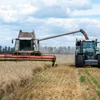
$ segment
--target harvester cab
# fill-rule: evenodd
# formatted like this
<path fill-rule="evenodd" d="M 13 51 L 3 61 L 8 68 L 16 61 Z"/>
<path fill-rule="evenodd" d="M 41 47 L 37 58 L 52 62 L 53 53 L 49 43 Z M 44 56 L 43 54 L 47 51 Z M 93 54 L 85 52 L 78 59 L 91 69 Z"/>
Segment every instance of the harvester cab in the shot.
<path fill-rule="evenodd" d="M 38 42 L 35 36 L 34 30 L 33 32 L 22 32 L 22 29 L 21 31 L 20 29 L 19 34 L 17 39 L 15 39 L 15 43 L 14 54 L 23 54 L 30 53 L 32 55 L 40 55 L 42 54 L 38 51 L 37 42 Z M 13 39 L 12 42 L 13 44 Z"/>
<path fill-rule="evenodd" d="M 75 66 L 78 67 L 83 67 L 85 65 L 98 65 L 100 68 L 100 55 L 99 51 L 97 47 L 97 42 L 98 44 L 97 40 L 98 39 L 94 40 L 76 40 L 76 44 L 75 59 Z"/>

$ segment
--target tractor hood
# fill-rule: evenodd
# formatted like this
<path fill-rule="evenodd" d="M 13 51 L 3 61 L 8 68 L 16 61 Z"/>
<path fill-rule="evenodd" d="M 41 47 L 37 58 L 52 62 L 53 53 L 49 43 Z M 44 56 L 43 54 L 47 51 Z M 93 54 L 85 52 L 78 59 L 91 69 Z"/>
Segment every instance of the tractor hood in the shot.
<path fill-rule="evenodd" d="M 94 59 L 95 55 L 95 50 L 92 48 L 86 48 L 88 49 L 83 49 L 83 53 L 84 53 L 87 59 Z"/>
<path fill-rule="evenodd" d="M 94 49 L 92 48 L 85 48 L 87 49 L 83 49 L 83 53 L 88 52 L 94 52 Z"/>

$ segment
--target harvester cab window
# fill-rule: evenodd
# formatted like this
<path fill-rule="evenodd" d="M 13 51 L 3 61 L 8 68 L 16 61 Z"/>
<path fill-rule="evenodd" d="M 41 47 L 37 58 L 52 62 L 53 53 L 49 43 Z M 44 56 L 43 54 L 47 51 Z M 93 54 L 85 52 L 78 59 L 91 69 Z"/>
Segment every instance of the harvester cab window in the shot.
<path fill-rule="evenodd" d="M 28 51 L 32 49 L 31 46 L 31 40 L 20 40 L 20 51 Z"/>

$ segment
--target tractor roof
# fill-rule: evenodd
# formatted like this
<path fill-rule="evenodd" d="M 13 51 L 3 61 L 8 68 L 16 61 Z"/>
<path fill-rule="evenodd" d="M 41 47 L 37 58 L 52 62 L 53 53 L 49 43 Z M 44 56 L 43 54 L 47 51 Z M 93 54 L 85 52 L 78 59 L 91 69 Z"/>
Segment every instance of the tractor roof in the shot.
<path fill-rule="evenodd" d="M 97 39 L 91 39 L 87 40 L 83 39 L 76 39 L 76 41 L 82 41 L 80 42 L 85 41 L 97 41 Z"/>
<path fill-rule="evenodd" d="M 33 32 L 22 32 L 22 30 L 19 31 L 19 37 L 18 35 L 19 40 L 21 38 L 25 39 L 23 38 L 27 39 L 26 38 L 34 39 L 35 38 L 35 34 L 33 30 Z"/>

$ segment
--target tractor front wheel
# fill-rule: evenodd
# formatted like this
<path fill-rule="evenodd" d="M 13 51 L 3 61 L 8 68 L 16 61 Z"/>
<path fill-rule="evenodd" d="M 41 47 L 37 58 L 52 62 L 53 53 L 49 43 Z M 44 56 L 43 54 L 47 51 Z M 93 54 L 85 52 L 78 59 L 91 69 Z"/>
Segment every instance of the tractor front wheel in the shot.
<path fill-rule="evenodd" d="M 78 55 L 76 56 L 75 57 L 75 67 L 83 67 L 84 65 L 84 56 L 82 55 Z"/>

